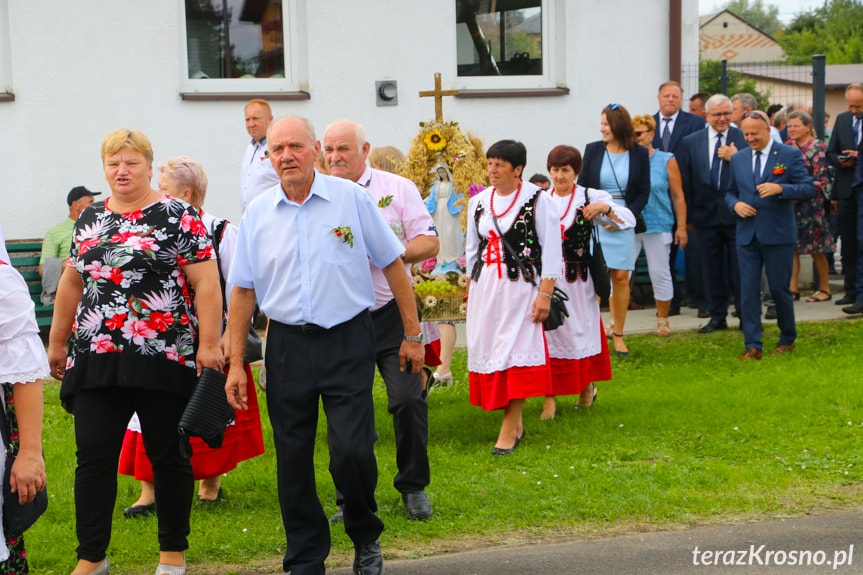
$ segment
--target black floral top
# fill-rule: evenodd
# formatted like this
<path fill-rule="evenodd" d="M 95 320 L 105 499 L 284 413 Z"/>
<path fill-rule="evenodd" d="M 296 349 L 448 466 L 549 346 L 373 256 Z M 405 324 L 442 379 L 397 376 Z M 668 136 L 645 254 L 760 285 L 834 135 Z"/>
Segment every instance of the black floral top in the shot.
<path fill-rule="evenodd" d="M 84 211 L 76 222 L 68 264 L 76 268 L 82 279 L 83 293 L 76 312 L 61 397 L 67 407 L 71 409 L 71 398 L 82 389 L 114 386 L 150 388 L 190 396 L 195 381 L 196 317 L 192 297 L 181 266 L 213 258 L 211 239 L 196 210 L 184 202 L 165 196 L 142 210 L 119 214 L 106 209 L 105 202 L 95 203 Z"/>
<path fill-rule="evenodd" d="M 590 243 L 592 224 L 583 217 L 584 206 L 579 206 L 570 227 L 562 230 L 562 247 L 564 256 L 566 281 L 572 283 L 578 280 L 587 281 L 590 257 Z"/>

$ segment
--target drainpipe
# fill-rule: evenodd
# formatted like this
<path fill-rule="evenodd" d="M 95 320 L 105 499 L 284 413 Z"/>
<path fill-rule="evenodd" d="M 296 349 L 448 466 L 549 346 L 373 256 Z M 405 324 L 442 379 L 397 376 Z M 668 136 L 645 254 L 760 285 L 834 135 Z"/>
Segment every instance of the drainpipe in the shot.
<path fill-rule="evenodd" d="M 682 41 L 682 0 L 669 0 L 669 79 L 680 83 L 682 74 L 682 57 L 681 53 Z"/>

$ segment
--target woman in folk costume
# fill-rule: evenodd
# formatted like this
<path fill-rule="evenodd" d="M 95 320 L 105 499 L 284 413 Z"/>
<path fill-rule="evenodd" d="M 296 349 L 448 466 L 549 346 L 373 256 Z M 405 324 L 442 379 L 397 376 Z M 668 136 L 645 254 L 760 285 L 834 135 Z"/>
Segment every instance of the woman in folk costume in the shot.
<path fill-rule="evenodd" d="M 577 407 L 590 407 L 596 396 L 596 388 L 593 382 L 611 380 L 611 372 L 608 345 L 602 328 L 599 304 L 589 269 L 591 254 L 591 230 L 593 226 L 622 229 L 634 227 L 635 220 L 631 211 L 613 202 L 611 194 L 603 190 L 587 189 L 575 183 L 582 168 L 582 157 L 577 148 L 561 145 L 552 149 L 548 156 L 547 167 L 553 183 L 550 196 L 558 209 L 562 248 L 563 279 L 557 285 L 570 297 L 566 303 L 570 316 L 564 324 L 555 330 L 546 333 L 552 373 L 552 391 L 546 398 L 541 418 L 549 419 L 554 417 L 556 409 L 555 396 L 580 394 Z"/>
<path fill-rule="evenodd" d="M 542 323 L 548 315 L 555 281 L 561 277 L 561 247 L 557 209 L 549 196 L 534 185 L 520 179 L 527 159 L 524 144 L 511 140 L 502 140 L 492 145 L 487 152 L 489 178 L 492 186 L 472 198 L 469 205 L 466 243 L 467 269 L 471 271 L 468 295 L 467 321 L 468 359 L 471 404 L 487 410 L 504 409 L 503 422 L 492 454 L 507 455 L 516 448 L 525 435 L 522 419 L 522 411 L 527 397 L 544 396 L 551 392 L 551 374 Z M 513 255 L 514 251 L 538 287 L 530 283 Z"/>

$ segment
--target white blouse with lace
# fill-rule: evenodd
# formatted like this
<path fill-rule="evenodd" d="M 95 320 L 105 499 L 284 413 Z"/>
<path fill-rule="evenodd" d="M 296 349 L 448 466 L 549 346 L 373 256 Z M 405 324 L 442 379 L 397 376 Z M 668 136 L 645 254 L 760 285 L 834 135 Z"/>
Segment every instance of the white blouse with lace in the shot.
<path fill-rule="evenodd" d="M 0 264 L 0 383 L 25 383 L 48 377 L 50 372 L 44 346 L 39 336 L 39 330 L 35 319 L 34 304 L 30 296 L 27 285 L 21 275 L 10 265 Z"/>

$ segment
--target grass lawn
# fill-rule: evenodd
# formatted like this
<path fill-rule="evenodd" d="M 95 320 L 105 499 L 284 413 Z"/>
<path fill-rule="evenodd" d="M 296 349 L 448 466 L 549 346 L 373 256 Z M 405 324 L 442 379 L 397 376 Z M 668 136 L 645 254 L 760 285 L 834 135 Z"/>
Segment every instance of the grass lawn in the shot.
<path fill-rule="evenodd" d="M 513 455 L 497 459 L 489 455 L 499 429 L 501 414 L 470 407 L 463 351 L 454 358 L 457 386 L 433 392 L 430 398 L 431 497 L 436 515 L 424 524 L 409 521 L 391 479 L 395 473 L 394 439 L 382 382 L 376 381 L 375 394 L 379 436 L 377 448 L 380 476 L 377 493 L 379 512 L 387 527 L 381 539 L 385 557 L 413 557 L 480 546 L 516 544 L 598 536 L 603 533 L 668 528 L 708 522 L 746 520 L 858 505 L 861 498 L 863 421 L 862 320 L 799 324 L 798 348 L 791 356 L 741 363 L 742 335 L 736 329 L 714 334 L 678 333 L 667 339 L 654 336 L 627 337 L 631 357 L 613 361 L 614 381 L 600 384 L 596 405 L 588 410 L 572 410 L 574 398 L 559 398 L 557 419 L 540 422 L 541 398 L 529 400 L 524 414 L 527 438 Z M 266 453 L 223 477 L 225 502 L 207 509 L 193 508 L 189 557 L 190 573 L 280 572 L 284 543 L 275 484 L 275 463 L 268 419 L 264 418 Z M 68 574 L 75 563 L 73 487 L 75 462 L 72 419 L 58 404 L 58 385 L 46 386 L 44 439 L 51 503 L 46 514 L 26 535 L 32 571 L 41 574 Z M 121 510 L 137 498 L 137 483 L 121 476 L 111 547 L 112 574 L 150 574 L 157 558 L 156 519 L 125 520 Z M 335 494 L 329 474 L 324 420 L 321 416 L 316 450 L 318 491 L 327 513 L 335 512 Z M 353 550 L 342 526 L 334 526 L 331 565 L 350 563 Z M 765 331 L 765 350 L 773 349 L 779 331 L 772 325 Z"/>

